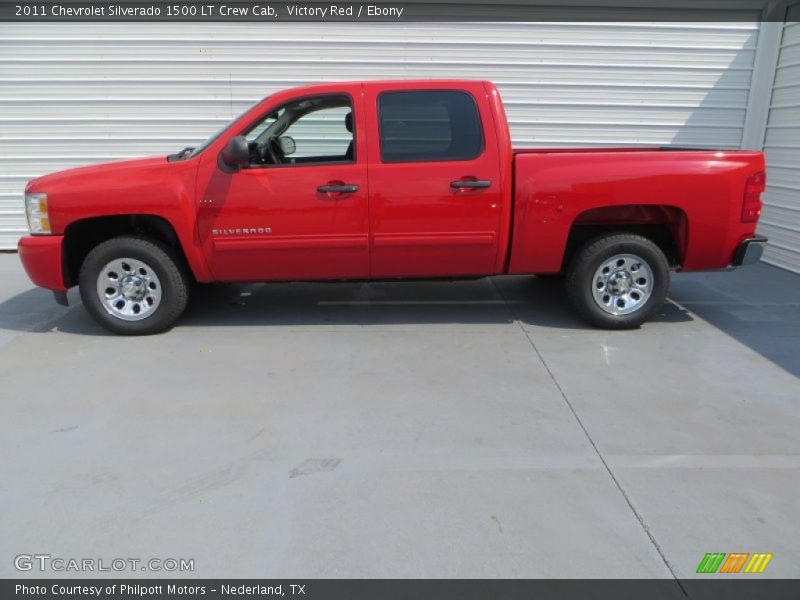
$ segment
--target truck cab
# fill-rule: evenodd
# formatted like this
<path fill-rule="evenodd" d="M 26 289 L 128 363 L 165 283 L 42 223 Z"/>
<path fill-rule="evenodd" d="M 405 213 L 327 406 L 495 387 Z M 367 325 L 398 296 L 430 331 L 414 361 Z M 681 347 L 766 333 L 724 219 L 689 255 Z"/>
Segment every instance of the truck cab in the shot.
<path fill-rule="evenodd" d="M 334 279 L 484 275 L 497 273 L 504 261 L 497 243 L 501 239 L 502 215 L 511 199 L 509 184 L 501 176 L 501 163 L 510 150 L 507 133 L 499 137 L 486 96 L 494 92 L 483 82 L 443 82 L 395 83 L 378 82 L 316 86 L 271 96 L 236 126 L 236 136 L 210 144 L 200 151 L 196 194 L 198 235 L 212 276 L 218 281 L 264 281 L 286 279 Z M 328 133 L 324 143 L 313 136 L 320 131 Z M 242 151 L 234 158 L 236 144 Z"/>

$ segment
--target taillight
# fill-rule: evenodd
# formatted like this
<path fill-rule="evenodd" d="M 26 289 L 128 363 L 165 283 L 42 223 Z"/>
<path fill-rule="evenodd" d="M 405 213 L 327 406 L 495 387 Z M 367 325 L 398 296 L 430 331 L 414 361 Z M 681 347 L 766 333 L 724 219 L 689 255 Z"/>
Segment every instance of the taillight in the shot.
<path fill-rule="evenodd" d="M 766 173 L 762 171 L 749 176 L 746 182 L 743 199 L 741 218 L 741 222 L 757 222 L 761 214 L 763 205 L 760 197 L 766 186 Z"/>

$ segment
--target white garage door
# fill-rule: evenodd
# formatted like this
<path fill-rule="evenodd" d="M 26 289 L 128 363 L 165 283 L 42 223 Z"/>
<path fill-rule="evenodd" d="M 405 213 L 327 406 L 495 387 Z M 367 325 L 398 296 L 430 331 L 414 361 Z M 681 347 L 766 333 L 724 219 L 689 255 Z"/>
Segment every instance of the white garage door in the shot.
<path fill-rule="evenodd" d="M 759 231 L 771 239 L 764 257 L 766 262 L 800 273 L 800 21 L 800 3 L 790 8 L 784 28 L 769 114 L 764 146 L 768 168 L 768 186 L 764 196 L 765 206 Z"/>
<path fill-rule="evenodd" d="M 537 146 L 632 144 L 670 144 L 733 148 L 740 146 L 758 32 L 757 23 L 607 23 L 561 24 L 479 23 L 317 24 L 164 23 L 142 25 L 118 23 L 52 23 L 0 24 L 0 248 L 12 248 L 25 229 L 21 195 L 28 178 L 64 168 L 127 157 L 162 154 L 199 142 L 253 102 L 276 89 L 320 80 L 427 77 L 465 77 L 495 80 L 505 97 L 515 144 Z"/>

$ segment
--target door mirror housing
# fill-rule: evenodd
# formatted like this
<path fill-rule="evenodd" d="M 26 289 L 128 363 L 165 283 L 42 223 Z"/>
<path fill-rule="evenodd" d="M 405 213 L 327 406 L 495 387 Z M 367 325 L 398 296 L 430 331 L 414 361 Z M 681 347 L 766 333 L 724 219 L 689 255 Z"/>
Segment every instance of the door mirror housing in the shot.
<path fill-rule="evenodd" d="M 290 136 L 281 136 L 278 140 L 282 151 L 285 156 L 292 155 L 296 150 L 296 144 L 294 139 Z"/>
<path fill-rule="evenodd" d="M 237 169 L 250 163 L 250 155 L 248 143 L 244 136 L 235 136 L 229 140 L 228 144 L 222 152 L 221 157 L 225 165 L 233 169 Z"/>

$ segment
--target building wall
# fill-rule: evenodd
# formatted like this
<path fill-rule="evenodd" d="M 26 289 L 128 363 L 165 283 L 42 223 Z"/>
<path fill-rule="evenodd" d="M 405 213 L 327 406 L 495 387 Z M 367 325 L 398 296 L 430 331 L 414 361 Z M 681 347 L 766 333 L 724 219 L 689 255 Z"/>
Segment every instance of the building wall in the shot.
<path fill-rule="evenodd" d="M 738 148 L 741 144 L 759 30 L 756 12 L 752 22 L 714 23 L 520 23 L 274 24 L 220 23 L 163 23 L 143 25 L 132 23 L 0 23 L 0 248 L 12 248 L 25 230 L 22 197 L 25 181 L 37 175 L 79 165 L 143 155 L 164 154 L 201 141 L 260 98 L 280 88 L 322 80 L 435 77 L 489 78 L 497 83 L 505 99 L 515 145 L 536 147 L 640 144 Z M 780 218 L 772 208 L 769 219 Z"/>
<path fill-rule="evenodd" d="M 768 184 L 764 199 L 765 205 L 759 231 L 771 239 L 763 260 L 782 267 L 800 273 L 800 21 L 800 4 L 796 4 L 789 12 L 783 29 L 779 56 L 774 81 L 764 144 L 768 170 Z"/>

